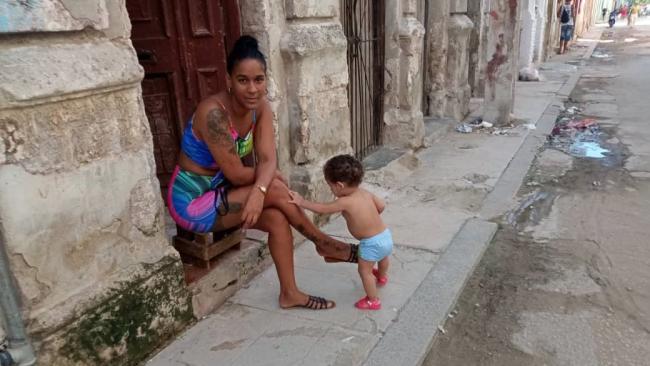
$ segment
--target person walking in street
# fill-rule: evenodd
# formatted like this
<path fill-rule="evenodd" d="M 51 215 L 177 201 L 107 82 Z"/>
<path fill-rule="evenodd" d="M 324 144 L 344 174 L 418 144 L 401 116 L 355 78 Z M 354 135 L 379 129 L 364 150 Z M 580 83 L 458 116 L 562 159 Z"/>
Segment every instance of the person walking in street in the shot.
<path fill-rule="evenodd" d="M 377 295 L 377 285 L 383 286 L 388 282 L 387 274 L 389 263 L 389 259 L 393 246 L 392 234 L 383 221 L 380 216 L 385 207 L 385 203 L 375 195 L 359 187 L 362 181 L 364 173 L 363 167 L 359 161 L 350 155 L 338 155 L 327 161 L 323 170 L 326 182 L 337 199 L 329 203 L 317 203 L 306 200 L 296 192 L 289 192 L 292 198 L 290 202 L 298 206 L 319 214 L 329 214 L 341 212 L 346 221 L 349 231 L 356 239 L 360 240 L 359 247 L 358 271 L 361 278 L 366 295 L 355 303 L 356 307 L 363 310 L 380 310 L 381 302 Z M 376 263 L 379 268 L 374 268 Z"/>
<path fill-rule="evenodd" d="M 573 37 L 573 33 L 575 12 L 575 6 L 571 0 L 565 0 L 564 3 L 558 9 L 557 15 L 560 20 L 561 25 L 560 42 L 559 54 L 564 54 L 568 49 L 569 43 Z"/>
<path fill-rule="evenodd" d="M 604 22 L 607 12 L 607 8 L 603 8 L 602 11 L 602 19 Z"/>
<path fill-rule="evenodd" d="M 637 4 L 633 4 L 630 8 L 629 12 L 628 21 L 628 26 L 633 27 L 635 24 L 639 14 L 640 6 Z"/>

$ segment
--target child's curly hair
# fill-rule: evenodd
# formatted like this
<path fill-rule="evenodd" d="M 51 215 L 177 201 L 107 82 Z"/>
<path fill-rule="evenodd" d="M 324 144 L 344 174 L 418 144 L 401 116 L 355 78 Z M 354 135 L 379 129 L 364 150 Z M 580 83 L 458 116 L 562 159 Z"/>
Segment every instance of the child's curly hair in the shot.
<path fill-rule="evenodd" d="M 364 170 L 362 164 L 353 156 L 345 154 L 346 155 L 338 155 L 333 157 L 326 162 L 323 169 L 324 175 L 326 180 L 331 183 L 342 182 L 349 186 L 354 187 L 358 186 L 362 181 L 364 174 Z"/>

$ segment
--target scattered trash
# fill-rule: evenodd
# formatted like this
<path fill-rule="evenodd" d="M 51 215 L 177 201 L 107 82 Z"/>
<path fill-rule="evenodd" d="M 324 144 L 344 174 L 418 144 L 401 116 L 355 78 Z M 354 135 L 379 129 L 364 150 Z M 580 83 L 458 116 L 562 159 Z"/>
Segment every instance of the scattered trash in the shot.
<path fill-rule="evenodd" d="M 609 58 L 612 57 L 608 54 L 604 53 L 598 53 L 594 52 L 592 55 L 593 58 Z"/>
<path fill-rule="evenodd" d="M 482 117 L 477 117 L 477 118 L 469 122 L 470 125 L 473 126 L 480 126 L 483 121 Z"/>
<path fill-rule="evenodd" d="M 530 66 L 522 68 L 519 72 L 519 80 L 522 81 L 539 81 L 540 79 L 539 71 L 533 67 L 531 66 Z"/>
<path fill-rule="evenodd" d="M 486 121 L 482 121 L 479 125 L 480 127 L 485 128 L 492 128 L 494 126 L 493 123 L 488 122 Z"/>
<path fill-rule="evenodd" d="M 443 335 L 446 334 L 446 330 L 444 329 L 442 325 L 439 325 L 437 328 Z"/>
<path fill-rule="evenodd" d="M 448 313 L 448 318 L 452 319 L 456 316 L 454 314 L 450 313 L 449 315 Z"/>
<path fill-rule="evenodd" d="M 581 111 L 580 108 L 579 108 L 575 106 L 571 106 L 564 111 L 569 114 L 575 114 Z"/>
<path fill-rule="evenodd" d="M 581 129 L 585 129 L 589 127 L 589 126 L 596 125 L 596 121 L 593 119 L 583 119 L 579 120 L 573 120 L 567 123 L 566 126 L 568 128 Z"/>
<path fill-rule="evenodd" d="M 632 290 L 632 288 L 630 287 L 626 287 L 626 290 L 631 292 Z"/>
<path fill-rule="evenodd" d="M 593 184 L 591 185 L 596 186 L 601 186 L 601 182 L 597 181 L 595 181 L 591 183 Z"/>
<path fill-rule="evenodd" d="M 492 132 L 493 135 L 508 135 L 510 130 L 505 128 L 495 128 Z"/>
<path fill-rule="evenodd" d="M 577 141 L 570 146 L 570 154 L 575 155 L 593 158 L 604 158 L 609 151 L 609 150 L 602 148 L 597 142 L 593 141 Z"/>
<path fill-rule="evenodd" d="M 465 123 L 459 124 L 461 125 L 456 126 L 455 130 L 460 133 L 472 133 L 473 129 L 471 126 Z"/>
<path fill-rule="evenodd" d="M 549 139 L 550 143 L 554 148 L 574 156 L 601 159 L 607 157 L 610 151 L 601 146 L 602 133 L 598 124 L 595 119 L 574 117 L 572 118 L 563 118 L 558 121 L 553 129 Z M 567 109 L 566 113 L 574 113 L 580 109 L 574 106 Z"/>
<path fill-rule="evenodd" d="M 533 123 L 526 123 L 528 124 L 524 124 L 523 126 L 530 130 L 536 130 L 536 125 Z"/>
<path fill-rule="evenodd" d="M 347 343 L 351 341 L 351 340 L 355 338 L 354 336 L 349 336 L 351 337 L 348 337 L 342 340 L 343 343 Z"/>

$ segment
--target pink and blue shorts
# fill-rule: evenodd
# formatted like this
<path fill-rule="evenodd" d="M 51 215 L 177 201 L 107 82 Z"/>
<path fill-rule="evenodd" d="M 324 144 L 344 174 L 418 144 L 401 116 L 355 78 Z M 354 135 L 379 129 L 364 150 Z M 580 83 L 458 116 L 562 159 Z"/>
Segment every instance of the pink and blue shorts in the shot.
<path fill-rule="evenodd" d="M 190 231 L 198 233 L 204 233 L 212 231 L 219 217 L 227 214 L 227 186 L 224 182 L 223 176 L 220 171 L 215 177 L 201 175 L 186 171 L 177 166 L 170 181 L 167 198 L 169 211 L 175 222 L 184 229 Z"/>

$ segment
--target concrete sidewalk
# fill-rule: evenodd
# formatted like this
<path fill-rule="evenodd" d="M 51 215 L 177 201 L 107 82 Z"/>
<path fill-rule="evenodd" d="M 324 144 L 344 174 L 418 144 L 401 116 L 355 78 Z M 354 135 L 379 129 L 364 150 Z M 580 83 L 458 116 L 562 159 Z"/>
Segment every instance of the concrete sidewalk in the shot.
<path fill-rule="evenodd" d="M 354 308 L 353 303 L 364 294 L 355 266 L 348 264 L 325 264 L 308 241 L 298 247 L 295 254 L 296 275 L 300 288 L 309 293 L 335 300 L 338 306 L 330 311 L 282 310 L 277 305 L 278 285 L 275 269 L 271 266 L 240 290 L 221 308 L 198 323 L 148 362 L 149 366 L 250 365 L 419 365 L 429 349 L 434 336 L 442 327 L 459 294 L 497 228 L 489 219 L 502 214 L 508 209 L 537 149 L 544 141 L 544 135 L 552 126 L 559 111 L 559 102 L 569 94 L 579 77 L 579 59 L 590 56 L 596 43 L 579 42 L 569 55 L 555 57 L 540 69 L 546 81 L 517 83 L 515 117 L 523 122 L 499 135 L 479 131 L 469 134 L 450 132 L 427 148 L 414 155 L 406 155 L 381 170 L 368 172 L 368 188 L 385 197 L 388 205 L 383 217 L 393 232 L 396 245 L 392 258 L 389 284 L 380 290 L 383 308 L 375 312 L 363 312 Z M 334 236 L 351 240 L 342 217 L 337 217 L 324 227 L 324 231 Z M 599 39 L 599 27 L 588 38 Z"/>

